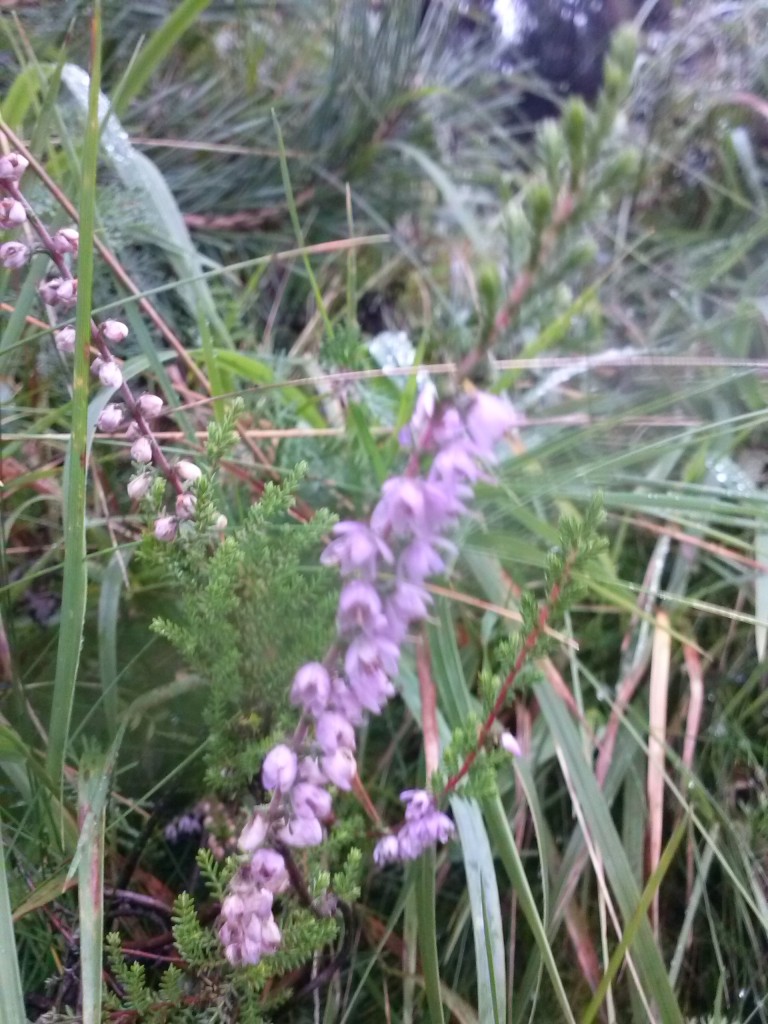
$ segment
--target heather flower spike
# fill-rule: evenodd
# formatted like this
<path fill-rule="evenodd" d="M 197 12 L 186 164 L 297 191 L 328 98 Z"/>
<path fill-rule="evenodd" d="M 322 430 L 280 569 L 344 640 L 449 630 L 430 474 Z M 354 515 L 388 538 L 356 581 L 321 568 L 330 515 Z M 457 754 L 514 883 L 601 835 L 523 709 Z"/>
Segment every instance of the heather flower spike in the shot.
<path fill-rule="evenodd" d="M 479 393 L 461 399 L 462 405 L 440 404 L 432 391 L 419 398 L 413 417 L 401 438 L 412 452 L 407 471 L 386 481 L 368 524 L 350 521 L 338 523 L 321 557 L 322 564 L 337 566 L 343 579 L 336 618 L 337 638 L 325 660 L 306 663 L 294 674 L 289 700 L 302 714 L 293 737 L 275 746 L 263 761 L 262 784 L 272 797 L 267 814 L 257 813 L 239 839 L 243 852 L 257 849 L 260 865 L 279 864 L 273 842 L 299 848 L 321 844 L 332 813 L 332 789 L 350 791 L 357 775 L 355 730 L 369 714 L 379 714 L 395 694 L 401 651 L 414 627 L 428 618 L 432 598 L 424 584 L 428 577 L 445 570 L 446 561 L 456 550 L 448 536 L 465 510 L 476 482 L 488 479 L 496 443 L 521 420 L 505 399 Z M 456 832 L 452 820 L 438 807 L 435 796 L 425 790 L 409 790 L 400 794 L 405 807 L 404 822 L 377 842 L 373 858 L 378 865 L 415 859 L 432 846 L 450 841 Z M 222 912 L 221 940 L 231 962 L 254 963 L 268 950 L 263 941 L 246 941 L 241 917 L 235 926 L 233 914 Z M 229 891 L 245 894 L 245 874 L 237 875 Z M 253 900 L 266 877 L 251 870 Z M 511 734 L 503 734 L 500 744 L 514 754 L 518 749 Z"/>

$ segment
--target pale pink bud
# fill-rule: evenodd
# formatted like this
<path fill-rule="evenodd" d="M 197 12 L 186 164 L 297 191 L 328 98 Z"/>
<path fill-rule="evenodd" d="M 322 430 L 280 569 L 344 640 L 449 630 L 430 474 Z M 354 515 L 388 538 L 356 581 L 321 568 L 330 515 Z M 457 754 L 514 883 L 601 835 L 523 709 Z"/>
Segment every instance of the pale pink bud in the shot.
<path fill-rule="evenodd" d="M 77 253 L 79 244 L 79 234 L 76 228 L 63 228 L 56 232 L 52 239 L 53 248 L 56 253 L 61 255 L 66 254 L 73 254 Z"/>
<path fill-rule="evenodd" d="M 57 330 L 54 334 L 54 339 L 57 350 L 63 354 L 69 354 L 73 353 L 75 349 L 76 335 L 75 329 L 71 325 Z"/>
<path fill-rule="evenodd" d="M 176 500 L 176 515 L 181 520 L 189 520 L 194 517 L 197 500 L 193 494 L 187 493 L 179 494 Z"/>
<path fill-rule="evenodd" d="M 102 323 L 100 327 L 101 334 L 105 341 L 111 344 L 119 343 L 125 340 L 129 333 L 129 329 L 124 323 L 114 320 L 107 320 Z"/>
<path fill-rule="evenodd" d="M 269 825 L 267 819 L 263 815 L 256 813 L 253 818 L 243 830 L 238 841 L 238 847 L 243 852 L 252 852 L 258 849 L 263 843 L 268 831 Z"/>
<path fill-rule="evenodd" d="M 500 747 L 510 754 L 516 757 L 522 756 L 522 750 L 516 737 L 511 732 L 504 730 L 499 737 L 499 743 Z"/>
<path fill-rule="evenodd" d="M 72 278 L 65 279 L 59 278 L 53 278 L 43 282 L 39 286 L 39 291 L 42 301 L 48 306 L 58 306 L 64 309 L 72 308 L 76 304 L 77 298 L 77 280 Z"/>
<path fill-rule="evenodd" d="M 146 495 L 152 483 L 152 476 L 148 473 L 142 473 L 132 478 L 127 485 L 127 491 L 129 496 L 132 500 L 139 501 Z"/>
<path fill-rule="evenodd" d="M 26 221 L 26 213 L 24 207 L 20 201 L 7 197 L 0 200 L 0 228 L 8 230 L 14 229 Z"/>
<path fill-rule="evenodd" d="M 28 161 L 22 155 L 15 152 L 12 152 L 6 155 L 0 156 L 0 182 L 7 183 L 16 182 L 20 180 L 24 172 L 28 166 Z"/>
<path fill-rule="evenodd" d="M 98 426 L 100 430 L 110 433 L 117 431 L 120 427 L 123 421 L 123 411 L 122 407 L 114 403 L 109 403 L 103 409 L 98 419 Z"/>
<path fill-rule="evenodd" d="M 228 525 L 228 520 L 226 516 L 222 514 L 219 514 L 216 519 L 214 523 L 214 528 L 220 531 L 224 530 Z"/>
<path fill-rule="evenodd" d="M 30 251 L 28 247 L 22 243 L 12 241 L 0 245 L 0 264 L 7 269 L 18 269 L 24 266 L 28 261 L 30 257 Z"/>
<path fill-rule="evenodd" d="M 295 780 L 298 768 L 298 761 L 295 753 L 285 744 L 278 744 L 266 755 L 262 769 L 262 783 L 267 790 L 279 789 L 284 792 L 290 788 Z"/>
<path fill-rule="evenodd" d="M 164 542 L 172 542 L 176 537 L 178 529 L 178 524 L 175 516 L 165 516 L 157 519 L 154 525 L 154 533 L 157 540 Z"/>
<path fill-rule="evenodd" d="M 123 382 L 123 375 L 118 365 L 113 360 L 103 361 L 98 370 L 98 375 L 100 382 L 104 387 L 117 388 L 121 386 Z"/>
<path fill-rule="evenodd" d="M 160 397 L 150 394 L 142 394 L 139 398 L 137 403 L 140 411 L 147 419 L 154 419 L 161 413 L 163 406 L 163 401 Z"/>
<path fill-rule="evenodd" d="M 202 471 L 193 462 L 186 460 L 180 460 L 176 465 L 176 472 L 181 479 L 186 482 L 194 482 L 200 479 L 202 475 Z"/>
<path fill-rule="evenodd" d="M 131 456 L 136 462 L 143 463 L 150 463 L 152 460 L 152 449 L 150 441 L 146 437 L 142 436 L 135 441 L 131 447 Z"/>

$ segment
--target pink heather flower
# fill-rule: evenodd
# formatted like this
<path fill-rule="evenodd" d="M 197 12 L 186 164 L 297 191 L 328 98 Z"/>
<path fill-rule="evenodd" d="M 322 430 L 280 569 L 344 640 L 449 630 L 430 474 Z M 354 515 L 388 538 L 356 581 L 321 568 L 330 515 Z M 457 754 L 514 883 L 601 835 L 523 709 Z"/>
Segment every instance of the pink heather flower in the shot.
<path fill-rule="evenodd" d="M 429 541 L 416 537 L 399 555 L 397 566 L 398 574 L 407 580 L 418 583 L 422 582 L 429 577 L 442 573 L 445 568 L 445 563 L 441 555 L 437 551 L 435 546 L 438 541 Z M 451 548 L 448 542 L 442 541 L 441 546 Z"/>
<path fill-rule="evenodd" d="M 21 178 L 29 163 L 22 155 L 15 152 L 0 156 L 0 183 L 4 184 L 18 182 Z"/>
<path fill-rule="evenodd" d="M 323 841 L 324 833 L 321 823 L 314 817 L 299 817 L 289 820 L 286 825 L 278 830 L 277 835 L 281 841 L 292 847 L 306 847 L 319 845 Z"/>
<path fill-rule="evenodd" d="M 22 203 L 9 197 L 0 199 L 0 228 L 7 230 L 11 230 L 17 227 L 26 221 L 26 213 Z"/>
<path fill-rule="evenodd" d="M 238 848 L 244 852 L 252 852 L 258 849 L 263 843 L 269 829 L 269 824 L 267 818 L 263 815 L 257 812 L 243 830 L 238 840 Z"/>
<path fill-rule="evenodd" d="M 344 521 L 336 524 L 332 532 L 335 538 L 326 548 L 320 557 L 321 565 L 338 565 L 342 576 L 348 576 L 356 574 L 369 581 L 376 578 L 379 560 L 389 564 L 393 563 L 393 554 L 388 545 L 366 524 L 352 521 Z"/>
<path fill-rule="evenodd" d="M 337 676 L 332 678 L 330 694 L 327 709 L 339 712 L 353 725 L 358 726 L 362 724 L 365 719 L 364 708 L 352 690 L 342 678 Z"/>
<path fill-rule="evenodd" d="M 262 768 L 262 782 L 265 789 L 270 790 L 278 789 L 284 792 L 290 789 L 296 778 L 298 763 L 296 754 L 285 744 L 278 744 L 266 755 Z"/>
<path fill-rule="evenodd" d="M 412 860 L 417 858 L 427 849 L 437 843 L 445 843 L 455 835 L 455 826 L 449 817 L 438 810 L 433 797 L 424 790 L 408 790 L 400 794 L 401 800 L 406 803 L 405 822 L 397 835 L 399 860 Z M 391 843 L 379 851 L 381 859 L 379 863 L 386 863 L 385 853 L 389 854 L 389 860 L 393 860 Z"/>
<path fill-rule="evenodd" d="M 144 417 L 151 420 L 159 416 L 163 408 L 163 401 L 161 397 L 146 393 L 140 396 L 137 402 L 138 408 Z"/>
<path fill-rule="evenodd" d="M 310 662 L 300 668 L 294 678 L 290 693 L 290 700 L 293 705 L 302 707 L 305 711 L 316 718 L 326 709 L 330 695 L 330 677 L 324 666 L 318 662 Z"/>
<path fill-rule="evenodd" d="M 306 782 L 316 786 L 322 786 L 326 784 L 327 780 L 320 768 L 316 759 L 311 757 L 305 757 L 300 761 L 297 775 L 297 779 L 301 782 Z"/>
<path fill-rule="evenodd" d="M 353 753 L 349 748 L 339 747 L 334 753 L 321 757 L 321 769 L 329 781 L 343 791 L 349 791 L 352 787 L 352 783 L 357 773 L 356 761 Z"/>
<path fill-rule="evenodd" d="M 100 326 L 100 332 L 105 341 L 111 344 L 119 343 L 125 340 L 129 333 L 128 325 L 116 320 L 106 320 Z"/>
<path fill-rule="evenodd" d="M 345 657 L 345 666 L 349 684 L 355 696 L 362 706 L 373 713 L 379 713 L 387 702 L 395 693 L 390 677 L 396 675 L 399 656 L 399 647 L 397 643 L 381 635 L 377 636 L 360 636 L 350 644 Z"/>
<path fill-rule="evenodd" d="M 214 527 L 216 530 L 223 531 L 228 525 L 228 520 L 226 516 L 220 513 L 216 518 L 214 523 Z"/>
<path fill-rule="evenodd" d="M 193 494 L 188 493 L 184 493 L 177 496 L 175 508 L 177 516 L 179 520 L 189 520 L 194 518 L 196 508 L 197 500 Z"/>
<path fill-rule="evenodd" d="M 135 440 L 131 447 L 131 457 L 135 462 L 146 464 L 152 462 L 152 447 L 148 438 L 141 436 Z"/>
<path fill-rule="evenodd" d="M 19 242 L 11 241 L 0 245 L 0 264 L 7 269 L 18 269 L 26 265 L 30 257 L 30 250 L 27 246 Z"/>
<path fill-rule="evenodd" d="M 100 430 L 108 433 L 112 433 L 118 430 L 122 424 L 124 415 L 122 407 L 114 403 L 109 403 L 103 409 L 98 419 L 97 424 Z"/>
<path fill-rule="evenodd" d="M 156 520 L 154 526 L 154 533 L 157 540 L 164 542 L 171 542 L 176 538 L 178 530 L 178 522 L 174 516 L 163 516 Z"/>
<path fill-rule="evenodd" d="M 123 381 L 123 376 L 119 366 L 112 360 L 103 361 L 98 370 L 98 375 L 100 383 L 105 387 L 116 389 L 122 385 Z"/>
<path fill-rule="evenodd" d="M 56 253 L 61 255 L 68 254 L 76 254 L 79 246 L 79 232 L 74 228 L 63 228 L 56 232 L 52 238 L 53 248 Z"/>
<path fill-rule="evenodd" d="M 507 431 L 522 424 L 524 420 L 506 399 L 484 392 L 477 392 L 474 396 L 466 416 L 467 429 L 472 440 L 483 455 L 492 455 L 494 446 Z"/>
<path fill-rule="evenodd" d="M 382 866 L 399 861 L 400 859 L 400 850 L 397 836 L 391 834 L 387 834 L 378 840 L 374 848 L 373 857 L 374 861 L 377 865 Z"/>
<path fill-rule="evenodd" d="M 54 341 L 58 351 L 63 354 L 72 354 L 75 349 L 76 335 L 75 328 L 71 326 L 67 326 L 54 332 Z"/>
<path fill-rule="evenodd" d="M 458 441 L 447 447 L 441 449 L 434 458 L 429 475 L 430 480 L 446 486 L 453 487 L 474 483 L 484 475 L 481 469 L 472 454 L 466 442 Z M 467 497 L 471 495 L 471 490 L 465 490 L 462 495 Z"/>
<path fill-rule="evenodd" d="M 202 477 L 202 472 L 198 466 L 188 460 L 180 460 L 176 465 L 176 471 L 179 477 L 185 482 L 195 482 Z M 153 398 L 156 396 L 145 396 L 148 398 Z"/>
<path fill-rule="evenodd" d="M 414 621 L 426 619 L 432 600 L 430 595 L 421 585 L 403 580 L 396 582 L 394 590 L 387 600 L 387 617 L 390 623 L 396 623 L 400 621 L 407 625 Z"/>
<path fill-rule="evenodd" d="M 421 534 L 428 525 L 428 509 L 423 480 L 399 476 L 388 479 L 382 487 L 382 497 L 374 509 L 371 518 L 371 528 L 382 536 L 390 531 L 399 536 L 413 536 Z"/>
<path fill-rule="evenodd" d="M 273 892 L 258 883 L 252 874 L 250 867 L 246 866 L 239 870 L 230 883 L 229 892 L 222 904 L 219 935 L 227 958 L 233 965 L 248 964 L 257 964 L 264 955 L 274 952 L 280 946 L 281 934 L 272 914 Z"/>
<path fill-rule="evenodd" d="M 280 894 L 289 888 L 290 880 L 283 856 L 273 849 L 263 848 L 256 851 L 250 863 L 250 872 L 254 881 L 276 895 Z"/>
<path fill-rule="evenodd" d="M 506 730 L 501 733 L 499 740 L 499 746 L 514 757 L 522 757 L 522 749 L 516 737 L 510 732 Z"/>
<path fill-rule="evenodd" d="M 338 749 L 342 747 L 352 751 L 356 749 L 355 731 L 352 725 L 343 715 L 336 712 L 326 711 L 321 714 L 317 721 L 316 728 L 316 736 L 317 742 L 324 754 L 331 755 Z"/>
<path fill-rule="evenodd" d="M 387 625 L 382 614 L 382 603 L 378 593 L 370 583 L 360 580 L 353 580 L 345 584 L 340 594 L 337 617 L 337 628 L 340 633 L 358 630 L 372 631 Z"/>
<path fill-rule="evenodd" d="M 307 782 L 298 782 L 294 787 L 291 794 L 293 812 L 298 818 L 315 817 L 322 821 L 328 819 L 332 810 L 332 800 L 330 795 L 325 789 Z"/>
<path fill-rule="evenodd" d="M 77 299 L 77 280 L 73 278 L 53 278 L 40 283 L 38 288 L 42 301 L 48 306 L 69 309 L 76 305 Z"/>
<path fill-rule="evenodd" d="M 150 473 L 142 473 L 132 478 L 127 485 L 127 491 L 130 498 L 135 501 L 139 501 L 146 495 L 150 488 L 153 478 Z"/>

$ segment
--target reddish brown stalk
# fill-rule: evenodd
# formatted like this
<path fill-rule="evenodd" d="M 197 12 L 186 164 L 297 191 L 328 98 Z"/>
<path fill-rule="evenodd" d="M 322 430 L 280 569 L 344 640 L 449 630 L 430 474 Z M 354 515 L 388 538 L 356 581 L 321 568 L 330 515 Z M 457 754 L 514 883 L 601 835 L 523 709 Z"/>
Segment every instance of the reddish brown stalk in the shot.
<path fill-rule="evenodd" d="M 570 574 L 576 555 L 575 550 L 569 557 L 563 569 L 561 579 L 553 584 L 546 603 L 540 608 L 537 622 L 527 635 L 511 669 L 502 686 L 493 707 L 479 730 L 476 744 L 459 769 L 447 782 L 440 797 L 444 798 L 456 789 L 458 785 L 467 774 L 480 753 L 484 748 L 492 729 L 503 709 L 509 692 L 546 629 L 553 609 L 557 603 L 562 592 L 563 586 Z"/>
<path fill-rule="evenodd" d="M 418 640 L 416 652 L 416 662 L 420 693 L 425 759 L 426 777 L 428 781 L 438 769 L 440 757 L 437 711 L 437 696 L 435 684 L 432 676 L 429 648 L 422 631 Z"/>

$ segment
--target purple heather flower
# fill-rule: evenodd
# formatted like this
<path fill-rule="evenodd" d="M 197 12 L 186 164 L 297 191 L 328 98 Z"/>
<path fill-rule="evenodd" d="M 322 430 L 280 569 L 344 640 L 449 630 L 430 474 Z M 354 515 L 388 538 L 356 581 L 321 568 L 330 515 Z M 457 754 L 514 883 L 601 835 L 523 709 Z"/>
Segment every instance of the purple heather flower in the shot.
<path fill-rule="evenodd" d="M 257 883 L 248 867 L 243 867 L 230 882 L 228 895 L 223 901 L 221 910 L 220 939 L 225 949 L 225 955 L 232 965 L 257 964 L 265 954 L 275 952 L 281 943 L 281 934 L 272 914 L 273 892 Z"/>
<path fill-rule="evenodd" d="M 342 589 L 339 600 L 337 619 L 337 628 L 340 633 L 362 630 L 369 632 L 387 625 L 382 613 L 382 604 L 380 596 L 371 584 L 362 580 L 350 580 Z"/>
<path fill-rule="evenodd" d="M 175 539 L 178 531 L 178 520 L 173 516 L 164 516 L 158 518 L 154 524 L 154 533 L 157 540 L 164 542 L 170 542 Z"/>
<path fill-rule="evenodd" d="M 331 755 L 340 748 L 345 748 L 351 751 L 356 750 L 356 741 L 354 728 L 344 716 L 336 712 L 326 711 L 318 718 L 316 726 L 316 736 L 317 742 L 324 754 Z"/>
<path fill-rule="evenodd" d="M 378 533 L 385 534 L 390 531 L 399 536 L 418 536 L 429 526 L 429 512 L 424 482 L 416 478 L 397 476 L 385 481 L 382 488 L 382 497 L 374 509 L 371 518 L 371 526 Z"/>
<path fill-rule="evenodd" d="M 477 392 L 474 396 L 466 416 L 467 429 L 472 440 L 483 455 L 491 456 L 495 445 L 507 431 L 522 424 L 524 420 L 506 399 L 484 392 Z"/>
<path fill-rule="evenodd" d="M 322 786 L 326 784 L 327 780 L 322 772 L 316 759 L 311 757 L 304 757 L 299 763 L 297 778 L 300 782 L 306 782 L 316 786 Z"/>
<path fill-rule="evenodd" d="M 201 478 L 202 472 L 199 467 L 190 461 L 183 459 L 176 463 L 176 471 L 179 477 L 185 482 L 195 482 Z M 143 410 L 148 417 L 153 418 L 158 415 L 162 407 L 162 400 L 151 395 L 144 395 L 139 401 L 139 405 L 144 398 L 148 404 L 150 399 L 160 403 L 153 411 L 147 411 Z"/>
<path fill-rule="evenodd" d="M 375 863 L 380 866 L 396 862 L 400 860 L 400 850 L 397 836 L 391 834 L 387 834 L 378 840 L 374 848 L 373 857 Z"/>
<path fill-rule="evenodd" d="M 24 207 L 20 201 L 7 197 L 0 200 L 0 228 L 10 231 L 26 221 L 26 213 Z"/>
<path fill-rule="evenodd" d="M 400 794 L 401 800 L 406 803 L 405 822 L 397 835 L 399 859 L 406 860 L 416 859 L 427 849 L 437 843 L 445 843 L 455 835 L 455 826 L 449 817 L 438 810 L 433 797 L 424 790 L 408 790 Z"/>
<path fill-rule="evenodd" d="M 105 341 L 111 344 L 116 344 L 125 340 L 129 333 L 128 326 L 119 321 L 113 320 L 106 320 L 101 324 L 100 329 L 101 334 Z"/>
<path fill-rule="evenodd" d="M 29 247 L 20 242 L 11 241 L 0 245 L 0 264 L 7 269 L 18 269 L 27 264 L 31 254 Z"/>
<path fill-rule="evenodd" d="M 379 560 L 391 565 L 394 556 L 388 545 L 366 524 L 352 521 L 343 521 L 335 525 L 332 532 L 335 539 L 331 541 L 322 554 L 320 560 L 323 565 L 338 565 L 342 576 L 349 576 L 358 573 L 362 578 L 370 581 L 376 578 Z"/>
<path fill-rule="evenodd" d="M 499 737 L 499 746 L 508 753 L 516 757 L 522 757 L 522 750 L 516 737 L 510 731 L 504 730 Z"/>
<path fill-rule="evenodd" d="M 135 462 L 146 464 L 152 462 L 152 447 L 148 437 L 141 436 L 133 442 L 131 449 L 131 457 Z"/>
<path fill-rule="evenodd" d="M 124 414 L 122 407 L 114 403 L 109 403 L 104 408 L 99 416 L 97 423 L 98 428 L 103 431 L 108 433 L 112 433 L 118 430 L 123 422 Z"/>
<path fill-rule="evenodd" d="M 278 789 L 284 792 L 290 789 L 296 778 L 298 766 L 298 760 L 294 751 L 285 744 L 278 744 L 265 757 L 262 768 L 262 781 L 265 789 L 270 790 Z"/>
<path fill-rule="evenodd" d="M 47 306 L 69 309 L 75 305 L 77 300 L 77 280 L 73 278 L 59 278 L 47 279 L 37 286 L 42 300 Z"/>
<path fill-rule="evenodd" d="M 75 328 L 71 326 L 67 326 L 54 332 L 54 339 L 57 350 L 63 354 L 69 354 L 73 353 L 75 349 L 76 335 Z"/>
<path fill-rule="evenodd" d="M 292 804 L 295 815 L 300 818 L 309 817 L 315 817 L 322 821 L 327 820 L 332 812 L 332 800 L 327 790 L 307 782 L 299 782 L 294 787 L 291 794 Z"/>
<path fill-rule="evenodd" d="M 331 688 L 329 673 L 320 662 L 309 662 L 300 668 L 294 678 L 290 693 L 290 700 L 293 705 L 302 707 L 306 712 L 317 718 L 326 708 L 329 700 Z"/>
<path fill-rule="evenodd" d="M 190 520 L 194 518 L 197 501 L 196 497 L 190 493 L 182 493 L 177 496 L 175 507 L 176 514 L 179 520 Z"/>
<path fill-rule="evenodd" d="M 363 706 L 353 691 L 342 678 L 337 676 L 331 680 L 331 690 L 328 705 L 328 710 L 339 711 L 352 725 L 361 725 L 365 718 Z"/>
<path fill-rule="evenodd" d="M 455 488 L 459 486 L 474 483 L 479 479 L 485 476 L 466 442 L 457 441 L 446 447 L 441 449 L 434 458 L 430 471 L 429 479 L 442 485 Z M 471 488 L 463 491 L 462 496 L 467 497 L 471 496 Z"/>
<path fill-rule="evenodd" d="M 399 580 L 387 600 L 387 618 L 391 625 L 401 622 L 407 626 L 410 622 L 422 620 L 427 617 L 432 598 L 423 586 L 403 580 Z"/>
<path fill-rule="evenodd" d="M 254 881 L 276 895 L 281 894 L 289 888 L 290 881 L 284 858 L 281 854 L 270 848 L 263 848 L 256 851 L 250 862 L 250 872 Z"/>
<path fill-rule="evenodd" d="M 256 811 L 252 818 L 242 831 L 238 841 L 238 848 L 244 852 L 252 852 L 260 847 L 263 843 L 269 829 L 269 823 L 266 817 Z"/>
<path fill-rule="evenodd" d="M 409 581 L 420 583 L 430 576 L 437 575 L 443 572 L 445 568 L 445 562 L 436 549 L 437 542 L 444 548 L 453 549 L 453 545 L 446 541 L 438 540 L 429 541 L 421 538 L 415 538 L 403 549 L 398 558 L 397 567 L 398 574 Z"/>
<path fill-rule="evenodd" d="M 98 369 L 98 375 L 100 383 L 105 387 L 116 389 L 122 385 L 123 381 L 123 376 L 118 364 L 111 360 L 102 361 Z"/>
<path fill-rule="evenodd" d="M 23 156 L 16 152 L 12 152 L 6 155 L 0 156 L 0 182 L 4 184 L 18 182 L 22 176 L 29 163 Z"/>
<path fill-rule="evenodd" d="M 77 229 L 69 227 L 61 229 L 55 233 L 52 239 L 53 249 L 56 253 L 61 255 L 77 253 L 79 245 L 79 233 Z"/>
<path fill-rule="evenodd" d="M 324 833 L 321 823 L 315 817 L 297 817 L 288 821 L 285 826 L 278 830 L 277 835 L 280 840 L 290 846 L 298 848 L 319 845 L 323 841 Z"/>
<path fill-rule="evenodd" d="M 340 747 L 333 753 L 322 757 L 320 762 L 322 770 L 327 779 L 338 788 L 347 791 L 352 788 L 352 783 L 357 773 L 357 767 L 354 755 L 348 748 Z"/>
<path fill-rule="evenodd" d="M 137 401 L 138 408 L 144 417 L 150 420 L 155 419 L 161 412 L 164 404 L 161 397 L 146 393 L 140 396 Z"/>

